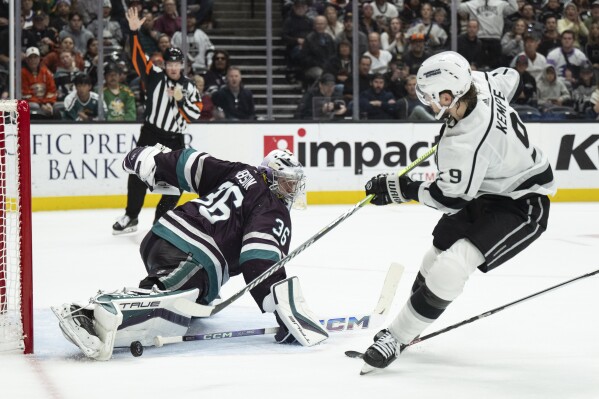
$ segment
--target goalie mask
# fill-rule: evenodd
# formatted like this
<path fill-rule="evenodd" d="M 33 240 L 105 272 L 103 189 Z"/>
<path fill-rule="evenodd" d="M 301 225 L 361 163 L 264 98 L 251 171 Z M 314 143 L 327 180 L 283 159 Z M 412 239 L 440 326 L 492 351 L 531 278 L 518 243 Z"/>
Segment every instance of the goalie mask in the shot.
<path fill-rule="evenodd" d="M 417 74 L 417 79 L 416 92 L 419 99 L 422 103 L 428 106 L 434 105 L 440 110 L 435 116 L 436 119 L 440 119 L 447 109 L 453 108 L 457 103 L 459 99 L 467 93 L 471 86 L 472 82 L 472 76 L 470 66 L 467 60 L 458 53 L 450 51 L 445 51 L 432 56 L 425 60 L 420 67 Z M 442 106 L 440 103 L 440 93 L 449 92 L 453 97 L 452 103 L 448 106 Z"/>
<path fill-rule="evenodd" d="M 305 178 L 302 165 L 290 151 L 277 149 L 270 152 L 264 159 L 258 169 L 265 174 L 267 182 L 271 191 L 280 198 L 283 199 L 289 208 L 295 204 L 295 208 L 300 208 L 305 207 L 305 201 L 297 201 L 305 195 Z"/>

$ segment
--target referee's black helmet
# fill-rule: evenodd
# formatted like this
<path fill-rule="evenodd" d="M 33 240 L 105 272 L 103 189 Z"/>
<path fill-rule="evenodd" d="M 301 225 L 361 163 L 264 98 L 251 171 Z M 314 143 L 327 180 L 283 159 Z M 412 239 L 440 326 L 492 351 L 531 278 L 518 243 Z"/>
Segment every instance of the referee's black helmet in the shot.
<path fill-rule="evenodd" d="M 171 61 L 179 62 L 183 62 L 184 58 L 182 51 L 178 48 L 174 47 L 170 47 L 165 50 L 163 54 L 163 58 L 165 63 Z"/>

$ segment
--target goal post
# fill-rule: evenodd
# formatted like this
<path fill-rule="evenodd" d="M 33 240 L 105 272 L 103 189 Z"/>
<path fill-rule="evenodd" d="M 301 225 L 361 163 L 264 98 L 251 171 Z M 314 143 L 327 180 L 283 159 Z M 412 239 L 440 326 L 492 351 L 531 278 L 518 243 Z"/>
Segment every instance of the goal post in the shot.
<path fill-rule="evenodd" d="M 33 353 L 33 314 L 32 271 L 31 214 L 30 132 L 30 115 L 28 102 L 19 100 L 2 100 L 0 104 L 0 351 L 22 351 L 27 354 Z"/>

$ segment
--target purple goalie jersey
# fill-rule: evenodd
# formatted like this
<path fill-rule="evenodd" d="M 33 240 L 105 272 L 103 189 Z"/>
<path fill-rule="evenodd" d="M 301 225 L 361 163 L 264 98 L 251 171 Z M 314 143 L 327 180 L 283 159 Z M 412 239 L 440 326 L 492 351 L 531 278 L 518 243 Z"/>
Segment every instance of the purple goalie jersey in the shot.
<path fill-rule="evenodd" d="M 166 240 L 181 250 L 191 255 L 198 266 L 205 269 L 209 277 L 209 291 L 206 300 L 215 298 L 222 285 L 231 277 L 242 273 L 247 283 L 288 254 L 291 235 L 291 222 L 289 212 L 284 202 L 271 192 L 262 174 L 253 166 L 242 163 L 220 160 L 207 154 L 190 149 L 158 154 L 155 158 L 157 168 L 155 173 L 156 181 L 163 181 L 187 191 L 196 193 L 201 197 L 188 202 L 170 211 L 153 226 L 152 232 Z M 261 308 L 262 300 L 269 292 L 270 285 L 285 278 L 285 272 L 283 268 L 250 292 Z"/>

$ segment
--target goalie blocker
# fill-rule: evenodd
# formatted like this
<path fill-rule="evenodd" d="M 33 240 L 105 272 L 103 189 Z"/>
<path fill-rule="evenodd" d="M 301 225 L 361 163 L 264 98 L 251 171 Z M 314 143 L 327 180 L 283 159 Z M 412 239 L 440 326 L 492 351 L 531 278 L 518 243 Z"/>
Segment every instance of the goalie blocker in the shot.
<path fill-rule="evenodd" d="M 185 335 L 190 325 L 192 317 L 175 310 L 174 303 L 181 298 L 195 302 L 200 290 L 196 289 L 184 291 L 161 291 L 155 288 L 151 290 L 131 288 L 109 293 L 100 292 L 85 306 L 73 303 L 67 303 L 52 309 L 59 321 L 59 325 L 66 339 L 76 345 L 87 357 L 103 361 L 111 359 L 114 347 L 128 347 L 137 340 L 143 346 L 152 346 L 156 344 L 156 337 L 167 337 Z M 281 326 L 280 333 L 275 336 L 277 342 L 298 342 L 305 346 L 312 346 L 328 338 L 328 334 L 324 328 L 320 326 L 319 320 L 308 308 L 301 291 L 298 278 L 293 277 L 277 283 L 271 287 L 271 293 L 265 299 L 265 310 L 273 312 Z"/>

